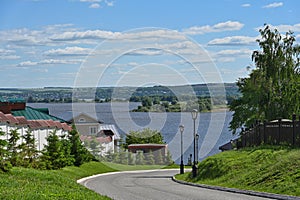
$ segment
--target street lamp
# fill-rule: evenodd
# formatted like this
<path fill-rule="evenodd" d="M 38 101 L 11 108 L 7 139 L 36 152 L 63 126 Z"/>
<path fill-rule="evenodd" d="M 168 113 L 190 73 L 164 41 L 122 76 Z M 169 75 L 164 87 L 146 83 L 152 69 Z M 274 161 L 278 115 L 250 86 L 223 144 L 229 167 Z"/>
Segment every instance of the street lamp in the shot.
<path fill-rule="evenodd" d="M 181 134 L 181 159 L 180 170 L 180 174 L 184 174 L 184 170 L 183 157 L 183 137 L 184 125 L 180 125 L 179 127 Z"/>
<path fill-rule="evenodd" d="M 197 132 L 196 137 L 196 164 L 198 164 L 198 159 L 199 161 L 198 157 L 199 149 L 198 151 L 199 143 L 199 135 Z"/>
<path fill-rule="evenodd" d="M 196 155 L 196 136 L 195 123 L 197 118 L 198 112 L 198 110 L 197 109 L 193 109 L 191 113 L 193 121 L 194 121 L 194 159 L 193 163 L 192 170 L 193 177 L 196 177 L 197 176 L 197 172 L 196 157 L 195 159 Z"/>

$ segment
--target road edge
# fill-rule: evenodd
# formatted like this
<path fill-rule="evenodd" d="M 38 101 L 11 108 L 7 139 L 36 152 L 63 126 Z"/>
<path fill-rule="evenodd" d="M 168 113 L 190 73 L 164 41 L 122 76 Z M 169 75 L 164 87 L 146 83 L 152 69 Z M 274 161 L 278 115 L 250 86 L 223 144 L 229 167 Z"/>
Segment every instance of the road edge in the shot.
<path fill-rule="evenodd" d="M 182 184 L 187 185 L 209 189 L 222 191 L 234 193 L 244 194 L 248 195 L 261 197 L 273 199 L 284 200 L 300 200 L 300 197 L 285 195 L 276 194 L 270 193 L 253 191 L 249 190 L 244 190 L 232 188 L 228 188 L 219 186 L 214 186 L 202 184 L 193 183 L 180 180 L 176 179 L 174 175 L 171 179 L 175 182 Z"/>

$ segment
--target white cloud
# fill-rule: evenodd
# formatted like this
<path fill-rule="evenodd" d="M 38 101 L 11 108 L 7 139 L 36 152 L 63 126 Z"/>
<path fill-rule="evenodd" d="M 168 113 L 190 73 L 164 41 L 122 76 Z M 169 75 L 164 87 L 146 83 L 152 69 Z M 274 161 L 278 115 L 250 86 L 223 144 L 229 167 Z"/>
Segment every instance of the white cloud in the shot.
<path fill-rule="evenodd" d="M 245 4 L 240 5 L 243 7 L 251 7 L 251 4 L 247 3 Z"/>
<path fill-rule="evenodd" d="M 228 49 L 226 50 L 222 50 L 216 53 L 216 56 L 224 56 L 222 57 L 226 56 L 224 57 L 230 56 L 228 57 L 235 56 L 251 56 L 252 52 L 252 50 L 248 49 Z"/>
<path fill-rule="evenodd" d="M 73 47 L 67 47 L 64 49 L 51 49 L 45 52 L 44 51 L 44 55 L 49 56 L 85 56 L 89 55 L 89 54 L 92 50 L 88 48 L 84 48 L 75 46 Z"/>
<path fill-rule="evenodd" d="M 274 8 L 283 6 L 283 3 L 281 2 L 273 2 L 275 3 L 268 4 L 262 7 L 265 8 Z"/>
<path fill-rule="evenodd" d="M 105 0 L 106 5 L 111 7 L 114 6 L 114 2 L 113 1 L 109 1 Z"/>
<path fill-rule="evenodd" d="M 18 59 L 21 57 L 19 56 L 18 56 L 14 53 L 16 53 L 15 50 L 0 49 L 0 60 L 13 60 Z"/>
<path fill-rule="evenodd" d="M 38 62 L 32 61 L 25 61 L 18 64 L 19 67 L 35 66 L 40 65 L 51 65 L 55 64 L 53 65 L 60 64 L 78 64 L 84 61 L 80 59 L 68 60 L 51 59 L 44 59 L 46 60 L 36 61 Z"/>
<path fill-rule="evenodd" d="M 257 37 L 241 36 L 232 36 L 228 37 L 222 38 L 217 38 L 212 40 L 207 44 L 210 45 L 218 45 L 222 46 L 229 45 L 252 45 L 256 44 L 256 41 Z"/>
<path fill-rule="evenodd" d="M 100 4 L 96 3 L 94 3 L 90 5 L 89 8 L 94 8 L 95 9 L 100 8 Z"/>
<path fill-rule="evenodd" d="M 94 42 L 98 42 L 97 40 L 109 39 L 120 40 L 131 40 L 133 39 L 142 41 L 143 38 L 154 38 L 175 39 L 186 39 L 184 35 L 180 35 L 177 31 L 160 29 L 162 30 L 144 30 L 146 31 L 141 30 L 137 32 L 124 32 L 126 33 L 119 32 L 115 32 L 99 30 L 74 31 L 68 31 L 61 33 L 52 35 L 50 38 L 53 41 L 60 41 L 65 42 L 70 41 L 68 42 L 79 40 L 93 40 Z"/>
<path fill-rule="evenodd" d="M 194 26 L 183 30 L 183 33 L 191 35 L 203 34 L 207 33 L 216 32 L 233 31 L 240 30 L 245 25 L 237 21 L 227 21 L 225 22 L 219 23 L 212 26 L 208 25 L 202 26 Z"/>

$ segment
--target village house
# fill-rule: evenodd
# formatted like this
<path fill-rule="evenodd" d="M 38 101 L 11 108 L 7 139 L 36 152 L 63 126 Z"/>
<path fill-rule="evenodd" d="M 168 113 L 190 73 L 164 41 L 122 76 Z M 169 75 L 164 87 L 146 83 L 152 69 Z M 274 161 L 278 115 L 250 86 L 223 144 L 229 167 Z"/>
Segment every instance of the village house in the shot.
<path fill-rule="evenodd" d="M 100 153 L 98 153 L 102 156 L 104 156 L 109 152 L 115 152 L 117 148 L 119 140 L 120 140 L 120 135 L 117 130 L 115 126 L 111 124 L 104 124 L 103 122 L 99 121 L 92 117 L 84 113 L 80 113 L 80 114 L 72 118 L 69 122 L 75 124 L 77 130 L 80 134 L 81 136 L 80 137 L 83 142 L 95 140 L 102 146 L 98 147 L 100 148 Z"/>
<path fill-rule="evenodd" d="M 28 131 L 32 133 L 36 142 L 36 149 L 41 151 L 47 143 L 47 137 L 51 132 L 55 131 L 58 136 L 66 135 L 71 129 L 69 125 L 61 119 L 47 114 L 47 110 L 42 111 L 38 109 L 27 107 L 24 100 L 17 100 L 14 99 L 6 101 L 0 100 L 0 130 L 5 134 L 1 136 L 0 135 L 0 139 L 9 139 L 9 133 L 13 130 L 17 130 L 20 136 L 19 144 L 23 143 L 23 139 L 22 136 L 26 134 Z"/>

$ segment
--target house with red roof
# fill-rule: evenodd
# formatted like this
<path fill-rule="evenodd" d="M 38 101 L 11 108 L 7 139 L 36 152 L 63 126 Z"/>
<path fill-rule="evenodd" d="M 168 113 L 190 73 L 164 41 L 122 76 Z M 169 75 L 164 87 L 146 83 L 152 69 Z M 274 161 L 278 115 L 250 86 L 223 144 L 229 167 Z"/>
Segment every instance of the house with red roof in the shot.
<path fill-rule="evenodd" d="M 8 100 L 6 101 L 0 100 L 0 130 L 5 133 L 3 136 L 0 136 L 0 139 L 8 139 L 11 130 L 17 130 L 20 136 L 21 136 L 19 141 L 20 145 L 23 141 L 22 137 L 26 132 L 30 131 L 34 137 L 36 142 L 36 146 L 37 150 L 41 151 L 47 143 L 47 137 L 51 132 L 55 131 L 58 136 L 66 135 L 70 130 L 71 132 L 71 127 L 63 120 L 54 116 L 50 115 L 44 110 L 35 109 L 30 107 L 27 107 L 24 100 Z"/>
<path fill-rule="evenodd" d="M 118 143 L 120 139 L 120 135 L 118 131 L 114 125 L 112 124 L 105 124 L 101 121 L 98 120 L 93 117 L 90 116 L 85 113 L 80 113 L 80 114 L 72 118 L 69 122 L 75 124 L 77 130 L 80 134 L 81 136 L 80 137 L 83 142 L 87 143 L 93 140 L 97 141 L 99 144 L 99 153 L 101 156 L 105 156 L 108 152 L 113 152 L 117 149 Z"/>

